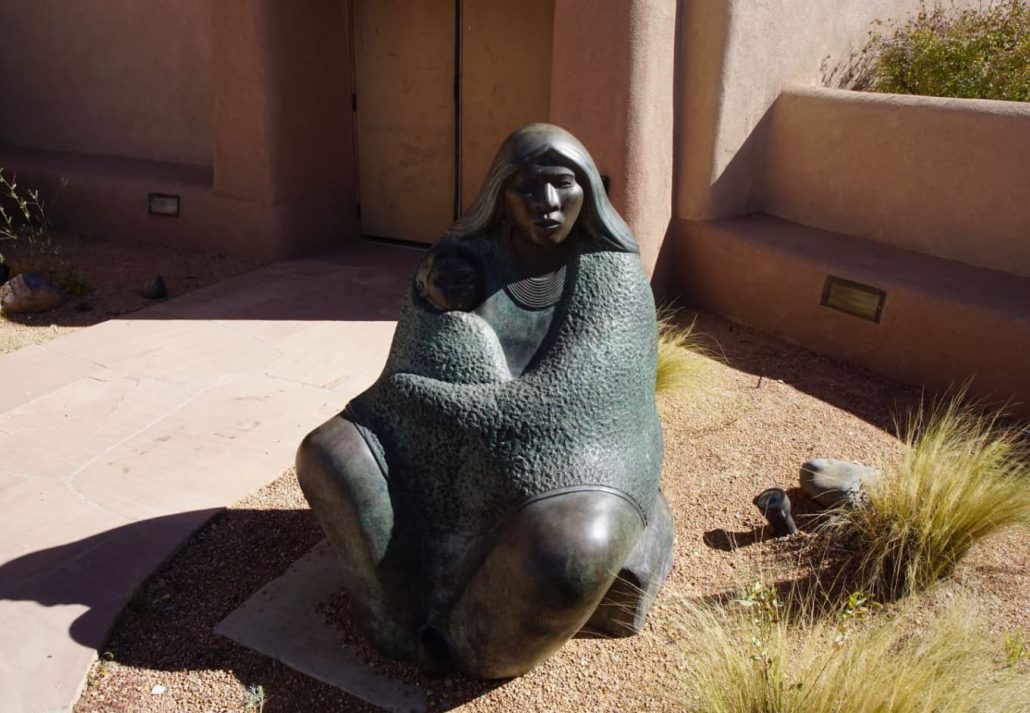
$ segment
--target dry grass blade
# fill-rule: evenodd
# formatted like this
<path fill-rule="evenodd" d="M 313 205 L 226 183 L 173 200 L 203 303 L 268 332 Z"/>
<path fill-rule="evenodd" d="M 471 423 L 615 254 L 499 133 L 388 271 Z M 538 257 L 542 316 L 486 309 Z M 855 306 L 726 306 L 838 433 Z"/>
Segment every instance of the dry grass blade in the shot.
<path fill-rule="evenodd" d="M 867 599 L 853 596 L 835 619 L 818 617 L 804 601 L 794 603 L 794 616 L 780 615 L 754 599 L 755 588 L 727 610 L 688 602 L 682 607 L 678 630 L 685 657 L 679 704 L 684 710 L 711 713 L 855 713 L 931 711 L 967 712 L 991 710 L 1000 713 L 1019 710 L 1030 694 L 1030 681 L 1024 672 L 1002 662 L 999 643 L 979 632 L 970 604 L 961 601 L 927 624 L 919 619 L 914 606 L 890 613 L 873 614 Z"/>
<path fill-rule="evenodd" d="M 859 508 L 838 512 L 829 525 L 831 537 L 851 538 L 860 559 L 860 570 L 867 586 L 888 599 L 922 589 L 950 573 L 975 543 L 1005 528 L 1030 525 L 1030 468 L 1025 439 L 1018 429 L 1001 425 L 997 414 L 993 415 L 962 405 L 962 393 L 929 409 L 921 409 L 910 421 L 903 437 L 907 449 L 899 464 L 885 468 L 883 477 L 869 489 L 867 502 Z"/>
<path fill-rule="evenodd" d="M 661 308 L 658 313 L 658 358 L 656 380 L 656 393 L 663 395 L 680 395 L 704 388 L 710 380 L 712 375 L 710 351 L 701 344 L 692 322 L 687 326 L 679 326 L 675 319 L 675 311 L 668 308 Z"/>

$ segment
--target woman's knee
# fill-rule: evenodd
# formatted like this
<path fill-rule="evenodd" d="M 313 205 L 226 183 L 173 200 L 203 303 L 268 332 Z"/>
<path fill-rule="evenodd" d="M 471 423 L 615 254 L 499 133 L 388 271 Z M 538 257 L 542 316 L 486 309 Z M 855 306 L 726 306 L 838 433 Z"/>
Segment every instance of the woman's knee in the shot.
<path fill-rule="evenodd" d="M 368 556 L 376 563 L 384 554 L 393 526 L 393 512 L 386 478 L 364 439 L 350 420 L 337 416 L 312 431 L 301 443 L 296 458 L 297 476 L 303 491 L 316 516 L 334 541 L 360 541 L 369 548 Z"/>
<path fill-rule="evenodd" d="M 360 489 L 370 482 L 374 487 L 385 478 L 367 444 L 354 424 L 341 416 L 336 416 L 309 433 L 300 444 L 296 457 L 298 479 L 305 490 L 326 487 L 349 490 Z"/>
<path fill-rule="evenodd" d="M 534 584 L 541 606 L 563 609 L 576 609 L 597 602 L 608 588 L 642 532 L 643 523 L 636 507 L 618 494 L 600 490 L 589 490 L 564 493 L 532 502 L 518 512 L 509 524 L 514 554 Z"/>

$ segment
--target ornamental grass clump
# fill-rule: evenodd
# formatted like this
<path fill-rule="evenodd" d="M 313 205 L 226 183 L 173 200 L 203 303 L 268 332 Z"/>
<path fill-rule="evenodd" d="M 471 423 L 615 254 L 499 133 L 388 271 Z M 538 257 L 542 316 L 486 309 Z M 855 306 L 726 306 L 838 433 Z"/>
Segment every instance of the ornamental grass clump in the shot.
<path fill-rule="evenodd" d="M 938 5 L 929 10 L 924 6 L 915 18 L 895 27 L 892 34 L 873 38 L 862 54 L 874 59 L 856 88 L 881 92 L 948 97 L 1030 101 L 1030 3 L 1026 0 L 1005 0 L 997 3 L 967 9 L 957 14 Z"/>
<path fill-rule="evenodd" d="M 904 453 L 897 464 L 885 468 L 882 477 L 867 489 L 865 501 L 855 508 L 835 511 L 826 527 L 831 539 L 850 552 L 863 586 L 886 598 L 894 598 L 923 589 L 950 573 L 975 544 L 1006 527 L 1030 527 L 1030 462 L 1025 434 L 1015 427 L 1003 425 L 997 416 L 963 405 L 961 395 L 917 412 L 904 431 Z"/>
<path fill-rule="evenodd" d="M 675 311 L 668 308 L 661 308 L 658 313 L 658 351 L 656 381 L 656 393 L 660 395 L 677 395 L 701 389 L 709 382 L 712 372 L 712 364 L 709 351 L 702 345 L 694 328 L 694 323 L 684 327 L 678 325 L 675 319 Z"/>
<path fill-rule="evenodd" d="M 939 616 L 928 617 L 910 602 L 898 611 L 882 611 L 866 593 L 854 593 L 834 616 L 820 616 L 812 600 L 780 604 L 770 589 L 756 584 L 742 598 L 722 607 L 687 602 L 677 610 L 676 635 L 684 653 L 676 703 L 682 710 L 700 713 L 886 713 L 991 711 L 997 713 L 1022 711 L 1030 693 L 1030 677 L 1021 668 L 1007 665 L 1000 642 L 980 632 L 971 604 L 960 600 Z"/>

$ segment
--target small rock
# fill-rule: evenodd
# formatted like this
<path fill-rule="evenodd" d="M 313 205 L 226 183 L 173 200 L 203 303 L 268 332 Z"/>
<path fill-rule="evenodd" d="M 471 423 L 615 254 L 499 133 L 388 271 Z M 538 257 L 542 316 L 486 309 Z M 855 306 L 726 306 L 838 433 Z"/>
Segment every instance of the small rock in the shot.
<path fill-rule="evenodd" d="M 860 464 L 831 459 L 814 459 L 802 464 L 800 471 L 800 484 L 803 491 L 818 503 L 826 507 L 832 507 L 843 504 L 853 506 L 860 501 L 862 487 L 875 481 L 881 475 L 876 470 Z"/>
<path fill-rule="evenodd" d="M 791 514 L 791 504 L 787 493 L 781 488 L 769 488 L 757 496 L 753 501 L 760 511 L 766 517 L 772 528 L 773 534 L 778 537 L 795 534 L 798 530 Z"/>
<path fill-rule="evenodd" d="M 57 307 L 64 301 L 65 295 L 58 289 L 48 284 L 42 276 L 36 273 L 23 273 L 9 280 L 0 287 L 0 308 L 4 313 L 13 314 L 31 314 L 43 312 Z"/>
<path fill-rule="evenodd" d="M 167 285 L 160 274 L 152 280 L 146 283 L 142 291 L 143 296 L 149 299 L 160 299 L 168 296 Z"/>
<path fill-rule="evenodd" d="M 157 696 L 163 694 L 167 690 L 165 686 L 158 684 L 153 687 L 151 691 L 151 695 Z"/>

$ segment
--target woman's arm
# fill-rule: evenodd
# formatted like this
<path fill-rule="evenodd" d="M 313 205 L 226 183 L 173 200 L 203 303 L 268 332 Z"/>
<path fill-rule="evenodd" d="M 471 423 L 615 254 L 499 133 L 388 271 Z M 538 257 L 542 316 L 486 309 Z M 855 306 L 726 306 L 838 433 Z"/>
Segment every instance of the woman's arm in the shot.
<path fill-rule="evenodd" d="M 554 409 L 564 410 L 569 418 L 575 420 L 575 411 L 588 410 L 595 413 L 598 400 L 620 399 L 643 388 L 653 391 L 656 353 L 656 328 L 653 298 L 637 256 L 633 254 L 605 252 L 581 256 L 576 267 L 571 292 L 559 306 L 558 325 L 542 348 L 543 356 L 533 368 L 517 378 L 487 383 L 456 383 L 399 370 L 390 377 L 391 383 L 408 397 L 438 411 L 441 418 L 467 418 L 476 423 L 499 411 L 509 420 L 523 411 L 529 419 L 558 416 L 539 412 Z M 559 402 L 553 398 L 557 388 L 561 391 Z"/>

